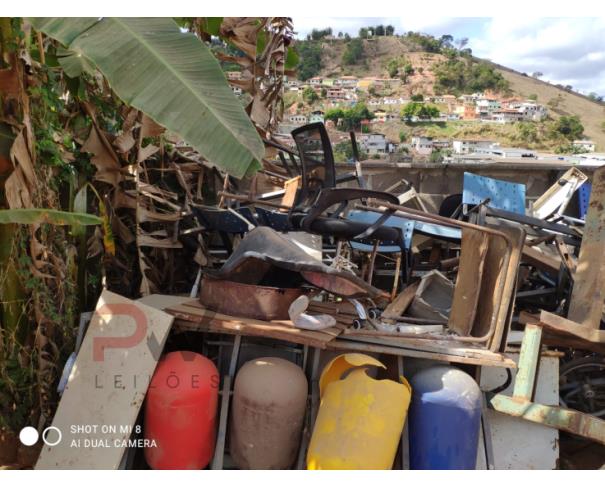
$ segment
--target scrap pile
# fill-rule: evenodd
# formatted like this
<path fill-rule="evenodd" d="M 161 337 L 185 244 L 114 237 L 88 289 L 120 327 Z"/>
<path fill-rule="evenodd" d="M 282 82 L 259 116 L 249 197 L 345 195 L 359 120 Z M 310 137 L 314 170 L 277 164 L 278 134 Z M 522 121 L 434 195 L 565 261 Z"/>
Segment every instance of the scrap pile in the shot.
<path fill-rule="evenodd" d="M 227 208 L 191 206 L 204 231 L 205 246 L 213 252 L 213 266 L 204 266 L 190 297 L 152 295 L 128 305 L 152 321 L 133 346 L 148 359 L 137 361 L 139 373 L 154 373 L 150 383 L 133 387 L 126 407 L 133 425 L 146 393 L 142 433 L 146 464 L 154 468 L 476 468 L 478 435 L 487 433 L 486 408 L 578 435 L 605 444 L 603 373 L 571 388 L 561 406 L 539 404 L 534 395 L 543 343 L 570 357 L 597 358 L 605 351 L 605 332 L 602 328 L 605 281 L 605 168 L 595 170 L 591 183 L 576 167 L 569 170 L 542 196 L 527 207 L 524 186 L 466 173 L 461 194 L 445 195 L 439 214 L 427 213 L 415 189 L 408 186 L 401 195 L 367 189 L 358 163 L 354 176 L 337 177 L 326 129 L 319 123 L 295 129 L 296 154 L 283 147 L 271 178 L 283 180 L 283 190 L 262 195 L 221 193 Z M 75 407 L 68 402 L 86 396 L 86 360 L 80 352 L 53 425 L 60 427 Z M 105 292 L 81 347 L 91 347 L 108 332 L 99 322 L 101 314 L 113 316 L 110 302 L 123 299 Z M 496 367 L 516 374 L 512 395 L 503 392 L 512 382 L 490 390 L 480 387 L 481 367 Z M 38 466 L 53 467 L 69 461 L 65 452 L 46 447 Z M 436 361 L 408 376 L 402 356 Z M 122 448 L 102 465 L 114 468 L 127 459 Z M 444 459 L 434 453 L 435 441 L 457 452 Z M 105 363 L 94 365 L 89 373 L 106 377 Z M 152 358 L 145 351 L 145 341 L 156 344 Z M 173 321 L 167 354 L 159 359 Z M 114 342 L 104 353 L 123 353 Z M 125 354 L 122 361 L 134 361 L 138 352 Z M 359 187 L 337 187 L 345 181 L 359 183 Z M 198 377 L 195 388 L 189 378 Z"/>

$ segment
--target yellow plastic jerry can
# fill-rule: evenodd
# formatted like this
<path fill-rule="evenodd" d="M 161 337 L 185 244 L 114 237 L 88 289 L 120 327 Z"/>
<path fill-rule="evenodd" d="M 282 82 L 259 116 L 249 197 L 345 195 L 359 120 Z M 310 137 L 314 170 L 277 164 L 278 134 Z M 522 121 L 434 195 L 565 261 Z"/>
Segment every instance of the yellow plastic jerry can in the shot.
<path fill-rule="evenodd" d="M 401 383 L 390 380 L 376 380 L 368 376 L 366 371 L 369 366 L 386 368 L 381 362 L 367 355 L 355 353 L 351 353 L 338 356 L 325 366 L 320 379 L 320 394 L 321 400 L 307 455 L 307 468 L 311 470 L 324 469 L 390 469 L 396 454 L 411 397 L 411 387 L 404 378 L 400 377 Z M 343 373 L 350 371 L 344 378 Z"/>

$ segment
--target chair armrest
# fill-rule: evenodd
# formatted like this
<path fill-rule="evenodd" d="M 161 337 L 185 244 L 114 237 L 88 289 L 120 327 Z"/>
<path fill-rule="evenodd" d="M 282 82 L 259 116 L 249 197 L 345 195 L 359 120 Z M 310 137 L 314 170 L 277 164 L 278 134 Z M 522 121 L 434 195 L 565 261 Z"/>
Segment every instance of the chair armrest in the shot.
<path fill-rule="evenodd" d="M 301 223 L 301 228 L 305 231 L 310 232 L 310 228 L 315 219 L 325 212 L 328 208 L 338 203 L 349 203 L 347 201 L 365 198 L 372 198 L 386 201 L 394 204 L 398 204 L 398 199 L 392 194 L 380 191 L 355 188 L 330 188 L 321 190 L 321 191 L 315 203 L 310 209 L 308 213 L 303 219 Z M 384 214 L 365 232 L 356 237 L 363 238 L 370 236 L 376 229 L 380 227 L 385 220 L 395 211 L 386 209 Z"/>

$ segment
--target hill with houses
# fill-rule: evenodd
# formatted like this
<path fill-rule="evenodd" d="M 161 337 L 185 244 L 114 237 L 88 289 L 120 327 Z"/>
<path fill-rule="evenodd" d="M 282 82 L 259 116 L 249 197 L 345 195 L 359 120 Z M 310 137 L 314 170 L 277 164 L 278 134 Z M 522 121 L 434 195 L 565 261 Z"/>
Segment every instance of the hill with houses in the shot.
<path fill-rule="evenodd" d="M 284 98 L 286 110 L 280 132 L 286 133 L 294 127 L 310 121 L 321 120 L 326 122 L 336 146 L 345 139 L 348 130 L 354 129 L 361 133 L 361 146 L 373 157 L 391 152 L 410 153 L 417 156 L 433 157 L 455 152 L 452 140 L 475 142 L 477 146 L 497 148 L 508 147 L 523 148 L 526 152 L 575 153 L 605 150 L 605 104 L 573 92 L 570 88 L 553 85 L 531 76 L 473 57 L 471 51 L 447 36 L 438 39 L 417 33 L 363 38 L 338 37 L 330 34 L 296 44 L 301 58 L 297 77 L 286 80 Z M 377 154 L 371 153 L 381 134 L 384 140 Z"/>

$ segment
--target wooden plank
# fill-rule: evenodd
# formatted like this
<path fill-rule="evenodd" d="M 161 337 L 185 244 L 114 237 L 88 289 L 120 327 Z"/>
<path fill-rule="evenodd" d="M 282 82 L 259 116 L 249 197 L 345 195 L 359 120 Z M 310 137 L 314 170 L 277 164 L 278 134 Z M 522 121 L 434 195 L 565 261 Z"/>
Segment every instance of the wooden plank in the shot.
<path fill-rule="evenodd" d="M 549 343 L 556 342 L 558 337 L 563 344 L 568 343 L 569 340 L 573 340 L 577 347 L 600 352 L 605 352 L 605 330 L 597 330 L 543 310 L 540 315 L 540 322 L 544 328 L 549 331 Z"/>
<path fill-rule="evenodd" d="M 425 339 L 394 337 L 383 337 L 349 334 L 344 333 L 340 339 L 344 339 L 364 343 L 368 343 L 408 349 L 415 349 L 429 352 L 462 357 L 478 358 L 479 359 L 487 357 L 490 360 L 501 360 L 501 355 L 482 348 L 476 348 L 471 345 L 452 341 L 433 339 Z"/>
<path fill-rule="evenodd" d="M 348 340 L 337 339 L 327 344 L 327 348 L 332 350 L 347 351 L 357 351 L 367 353 L 381 353 L 399 356 L 405 356 L 445 362 L 512 368 L 516 367 L 515 362 L 504 354 L 491 353 L 480 358 L 476 357 L 449 355 L 451 354 L 439 353 L 425 351 L 421 349 L 411 349 L 350 341 Z"/>
<path fill-rule="evenodd" d="M 176 306 L 182 304 L 191 300 L 191 297 L 187 296 L 180 296 L 157 294 L 152 294 L 141 298 L 136 301 L 156 309 L 163 310 L 167 308 L 172 306 Z"/>
<path fill-rule="evenodd" d="M 458 268 L 458 272 L 448 324 L 449 329 L 461 336 L 468 336 L 471 331 L 477 311 L 477 307 L 481 286 L 483 273 L 489 238 L 485 232 L 463 227 L 462 232 L 460 262 Z"/>
<path fill-rule="evenodd" d="M 525 245 L 522 252 L 522 260 L 535 267 L 540 270 L 555 274 L 558 273 L 561 265 L 561 261 L 560 257 L 553 254 L 547 254 L 531 246 Z"/>
<path fill-rule="evenodd" d="M 570 320 L 595 330 L 599 330 L 605 295 L 605 167 L 601 167 L 594 171 L 590 200 L 585 222 L 584 233 L 578 259 L 568 316 Z"/>
<path fill-rule="evenodd" d="M 174 318 L 167 313 L 104 290 L 100 297 L 51 426 L 61 430 L 62 440 L 55 446 L 44 445 L 35 469 L 117 469 L 126 448 L 123 442 L 129 439 L 131 431 L 122 431 L 119 427 L 129 428 L 133 426 L 145 397 L 149 381 L 155 368 Z M 71 425 L 84 425 L 97 426 L 96 431 L 72 433 Z M 100 431 L 103 426 L 117 429 L 107 433 Z M 108 447 L 99 446 L 100 442 L 108 442 Z"/>
<path fill-rule="evenodd" d="M 475 319 L 471 331 L 472 335 L 478 337 L 486 335 L 492 325 L 497 313 L 497 302 L 496 304 L 498 282 L 504 278 L 504 257 L 506 250 L 506 243 L 503 238 L 493 235 L 488 235 L 488 247 L 484 262 L 484 271 L 475 314 Z"/>
<path fill-rule="evenodd" d="M 489 347 L 491 351 L 503 351 L 505 347 L 507 337 L 512 319 L 518 279 L 518 273 L 522 250 L 526 235 L 525 230 L 520 226 L 504 226 L 498 228 L 511 239 L 513 246 L 508 264 L 506 268 L 503 272 L 504 286 L 502 301 L 499 307 L 496 319 L 496 326 Z"/>
<path fill-rule="evenodd" d="M 179 306 L 168 308 L 167 312 L 178 318 L 175 327 L 181 330 L 234 334 L 272 338 L 315 347 L 325 348 L 325 344 L 340 334 L 342 330 L 336 327 L 320 331 L 301 330 L 290 325 L 285 321 L 275 321 L 269 322 L 245 318 L 240 318 L 219 314 L 203 308 L 199 309 L 184 304 Z"/>
<path fill-rule="evenodd" d="M 296 198 L 296 194 L 302 180 L 302 177 L 299 175 L 284 182 L 284 195 L 282 196 L 281 205 L 285 206 L 290 207 L 294 204 Z M 284 209 L 279 211 L 285 211 Z"/>
<path fill-rule="evenodd" d="M 382 318 L 388 320 L 398 320 L 406 310 L 413 300 L 421 281 L 418 281 L 409 285 L 387 306 L 382 314 Z"/>

